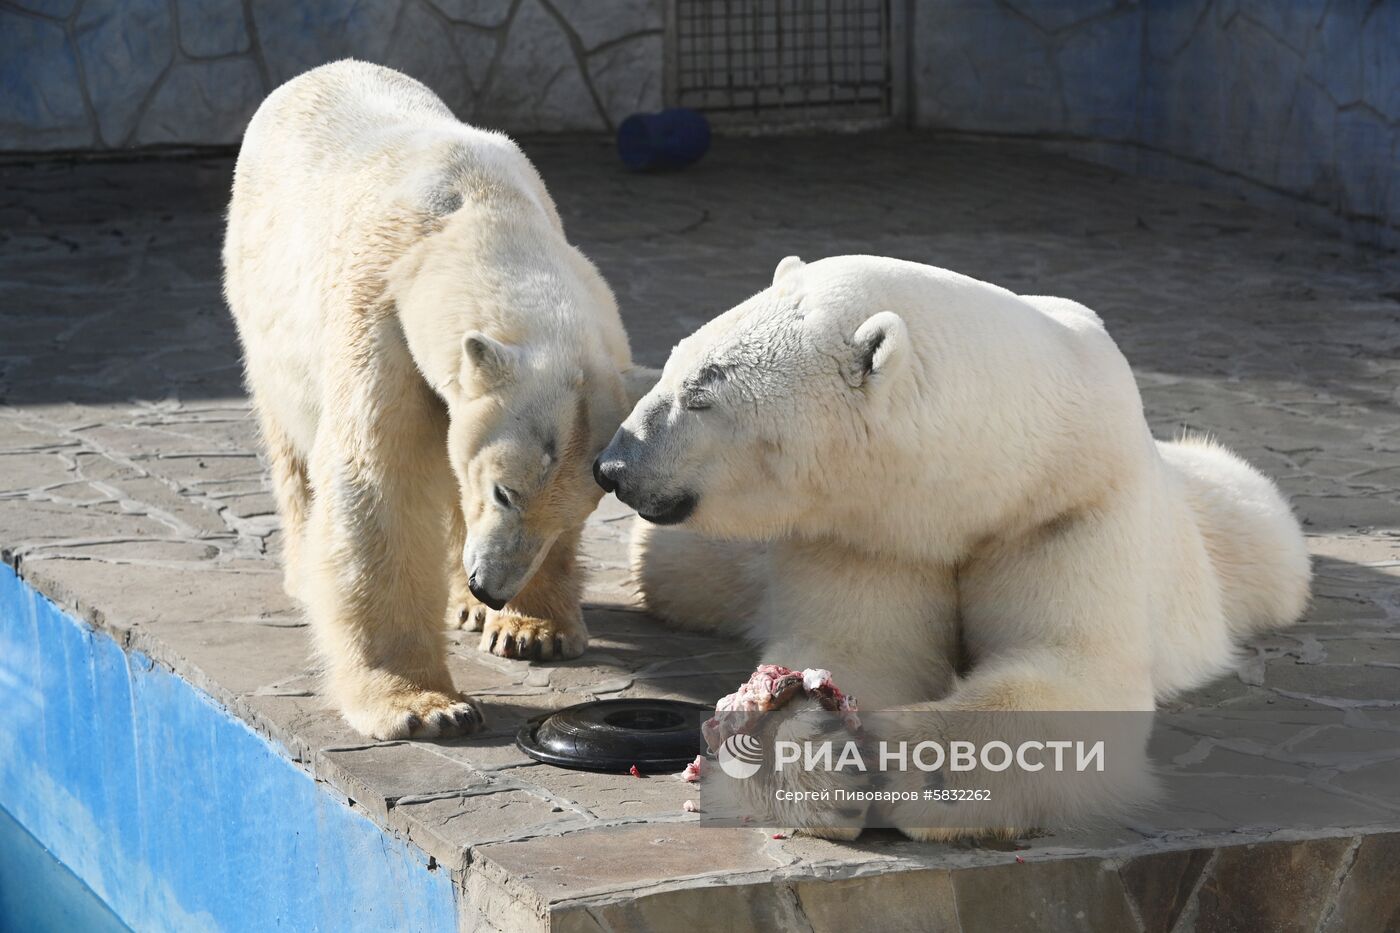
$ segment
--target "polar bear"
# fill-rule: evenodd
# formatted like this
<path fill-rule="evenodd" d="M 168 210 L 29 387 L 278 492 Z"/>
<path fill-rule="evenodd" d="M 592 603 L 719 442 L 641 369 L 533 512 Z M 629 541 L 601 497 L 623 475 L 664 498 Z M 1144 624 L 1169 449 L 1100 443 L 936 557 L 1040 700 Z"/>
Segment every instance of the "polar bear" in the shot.
<path fill-rule="evenodd" d="M 762 662 L 825 669 L 867 709 L 1151 711 L 1158 700 L 1206 681 L 1230 667 L 1239 638 L 1298 619 L 1309 596 L 1310 564 L 1300 527 L 1274 484 L 1228 451 L 1206 440 L 1153 441 L 1130 368 L 1096 314 L 1071 300 L 1023 296 L 949 271 L 889 258 L 849 255 L 806 264 L 793 256 L 779 263 L 771 286 L 677 344 L 654 388 L 640 401 L 593 466 L 600 484 L 640 513 L 632 560 L 646 607 L 672 622 L 756 638 Z M 1152 783 L 1145 776 L 1110 787 L 1071 782 L 1045 799 L 1019 801 L 1004 818 L 1012 826 L 1060 825 L 1131 803 Z M 918 839 L 958 834 L 900 826 Z M 960 649 L 971 665 L 964 677 L 954 672 Z"/>
<path fill-rule="evenodd" d="M 428 88 L 388 68 L 344 60 L 312 70 L 274 91 L 251 119 L 237 163 L 224 248 L 225 290 L 236 322 L 284 529 L 285 588 L 305 604 L 327 671 L 328 693 L 353 728 L 374 738 L 431 737 L 469 731 L 481 721 L 477 708 L 454 689 L 446 664 L 444 615 L 482 625 L 482 648 L 506 656 L 542 659 L 577 656 L 587 643 L 574 558 L 582 524 L 601 497 L 589 467 L 626 412 L 630 350 L 613 296 L 595 267 L 567 241 L 555 206 L 531 163 L 508 137 L 461 124 Z"/>

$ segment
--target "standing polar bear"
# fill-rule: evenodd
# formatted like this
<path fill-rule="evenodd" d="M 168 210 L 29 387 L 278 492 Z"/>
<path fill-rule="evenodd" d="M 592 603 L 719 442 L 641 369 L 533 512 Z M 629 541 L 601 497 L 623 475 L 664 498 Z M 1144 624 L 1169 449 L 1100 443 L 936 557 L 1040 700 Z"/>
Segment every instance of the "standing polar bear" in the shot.
<path fill-rule="evenodd" d="M 589 466 L 627 410 L 628 342 L 611 292 L 595 268 L 567 241 L 554 205 L 532 164 L 507 137 L 464 125 L 423 85 L 387 68 L 345 60 L 309 71 L 270 94 L 249 125 L 237 163 L 224 250 L 226 297 L 235 317 L 283 524 L 286 589 L 305 603 L 327 668 L 329 694 L 353 728 L 375 738 L 446 735 L 471 730 L 481 721 L 477 708 L 455 690 L 445 662 L 444 616 L 483 624 L 482 648 L 512 657 L 576 657 L 586 645 L 575 553 L 582 524 L 600 497 Z"/>
<path fill-rule="evenodd" d="M 1070 300 L 1025 296 L 945 270 L 886 258 L 847 255 L 805 265 L 793 256 L 778 265 L 771 287 L 710 322 L 675 348 L 657 385 L 640 401 L 594 466 L 598 481 L 656 526 L 638 523 L 633 566 L 648 608 L 680 624 L 753 635 L 762 645 L 762 662 L 825 669 L 867 709 L 915 708 L 933 711 L 1152 710 L 1156 701 L 1226 671 L 1239 638 L 1296 620 L 1308 599 L 1310 565 L 1300 528 L 1274 484 L 1229 452 L 1205 440 L 1153 441 L 1128 364 L 1094 312 Z M 1018 800 L 1004 818 L 1017 826 L 1060 825 L 1127 802 L 1150 782 L 1134 787 L 1068 783 L 1048 798 Z M 971 667 L 966 677 L 954 676 L 959 634 Z M 1009 773 L 975 778 L 984 787 L 1017 779 Z M 957 834 L 900 826 L 919 839 Z"/>

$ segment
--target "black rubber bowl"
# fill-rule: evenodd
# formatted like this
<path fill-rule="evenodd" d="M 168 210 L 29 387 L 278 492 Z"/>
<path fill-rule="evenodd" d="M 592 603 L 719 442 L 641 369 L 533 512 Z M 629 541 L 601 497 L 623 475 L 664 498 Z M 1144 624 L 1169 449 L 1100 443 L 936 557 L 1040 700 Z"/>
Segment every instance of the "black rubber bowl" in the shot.
<path fill-rule="evenodd" d="M 700 726 L 714 714 L 713 708 L 676 700 L 612 699 L 574 705 L 533 719 L 522 726 L 517 735 L 517 746 L 533 759 L 566 768 L 610 772 L 626 772 L 634 765 L 645 774 L 679 770 L 707 750 Z"/>

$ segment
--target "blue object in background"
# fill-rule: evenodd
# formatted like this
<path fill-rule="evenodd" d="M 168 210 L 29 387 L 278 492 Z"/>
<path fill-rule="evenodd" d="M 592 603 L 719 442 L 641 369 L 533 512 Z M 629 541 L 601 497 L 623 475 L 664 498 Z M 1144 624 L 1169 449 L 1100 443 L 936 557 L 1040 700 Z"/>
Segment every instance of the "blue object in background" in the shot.
<path fill-rule="evenodd" d="M 709 150 L 711 135 L 709 123 L 703 115 L 694 110 L 686 108 L 672 108 L 649 114 L 634 114 L 623 121 L 616 132 L 619 157 L 629 169 L 636 171 L 680 168 L 698 161 Z"/>

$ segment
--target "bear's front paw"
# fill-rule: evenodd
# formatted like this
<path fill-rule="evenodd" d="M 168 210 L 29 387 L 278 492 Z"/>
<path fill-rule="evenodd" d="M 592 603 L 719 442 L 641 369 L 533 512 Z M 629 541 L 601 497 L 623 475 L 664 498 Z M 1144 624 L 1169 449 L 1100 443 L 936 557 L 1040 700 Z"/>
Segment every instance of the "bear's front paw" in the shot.
<path fill-rule="evenodd" d="M 481 631 L 487 617 L 491 614 L 491 610 L 477 600 L 470 592 L 466 575 L 459 566 L 454 566 L 449 572 L 449 597 L 446 615 L 446 625 L 449 630 L 459 629 L 470 632 Z"/>
<path fill-rule="evenodd" d="M 483 630 L 486 620 L 493 612 L 468 594 L 465 596 L 452 599 L 449 603 L 446 620 L 449 630 L 459 629 L 469 632 L 475 632 Z"/>
<path fill-rule="evenodd" d="M 840 715 L 823 708 L 817 699 L 787 708 L 773 717 L 776 722 L 775 740 L 801 749 L 831 747 L 838 757 L 848 742 L 856 741 L 856 736 L 846 728 Z M 830 795 L 825 799 L 859 799 L 860 793 L 874 789 L 867 773 L 853 770 L 798 769 L 785 771 L 776 779 L 783 789 L 819 795 Z M 798 805 L 780 808 L 780 814 L 799 827 L 796 833 L 836 841 L 854 841 L 862 833 L 867 817 L 868 805 L 860 804 L 821 806 L 820 813 L 840 817 L 839 825 L 812 825 L 818 815 L 809 807 Z M 837 790 L 845 792 L 844 798 L 837 794 Z"/>
<path fill-rule="evenodd" d="M 394 693 L 389 696 L 342 707 L 344 717 L 352 728 L 376 740 L 445 738 L 477 732 L 484 724 L 484 717 L 478 704 L 464 695 L 430 690 Z"/>
<path fill-rule="evenodd" d="M 488 613 L 485 618 L 480 646 L 481 650 L 501 657 L 528 660 L 563 660 L 580 656 L 588 645 L 588 633 L 581 620 L 558 621 L 511 613 L 506 611 Z"/>

